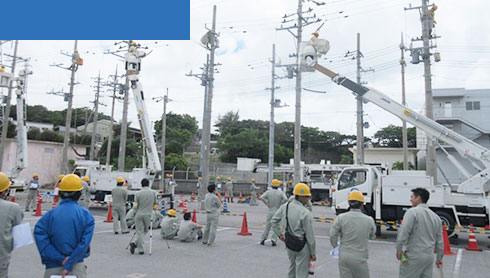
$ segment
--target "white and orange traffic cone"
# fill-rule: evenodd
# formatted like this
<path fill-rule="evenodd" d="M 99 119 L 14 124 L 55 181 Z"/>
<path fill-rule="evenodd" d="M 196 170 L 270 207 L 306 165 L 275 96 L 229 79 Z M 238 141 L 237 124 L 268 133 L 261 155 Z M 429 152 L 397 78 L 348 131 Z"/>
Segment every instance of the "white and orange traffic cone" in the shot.
<path fill-rule="evenodd" d="M 33 216 L 42 216 L 42 212 L 41 208 L 42 202 L 42 197 L 40 193 L 38 191 L 37 203 L 37 207 L 35 213 L 34 212 Z"/>
<path fill-rule="evenodd" d="M 110 205 L 109 206 L 107 217 L 107 218 L 104 222 L 108 223 L 112 223 L 113 221 L 112 206 L 112 202 L 109 202 Z"/>
<path fill-rule="evenodd" d="M 183 194 L 181 194 L 181 198 L 179 202 L 179 206 L 177 207 L 184 207 L 183 196 Z"/>
<path fill-rule="evenodd" d="M 473 230 L 473 226 L 474 225 L 470 224 L 470 228 L 469 233 L 470 233 L 468 242 L 468 246 L 465 249 L 469 251 L 481 251 L 483 250 L 479 248 L 477 242 L 476 237 Z"/>
<path fill-rule="evenodd" d="M 16 189 L 10 189 L 10 193 L 9 194 L 11 198 L 10 200 L 15 203 L 15 197 Z"/>
<path fill-rule="evenodd" d="M 195 193 L 193 190 L 191 197 L 191 201 L 195 201 L 196 199 Z"/>
<path fill-rule="evenodd" d="M 183 213 L 187 213 L 188 211 L 188 202 L 186 199 L 184 202 L 184 208 Z"/>

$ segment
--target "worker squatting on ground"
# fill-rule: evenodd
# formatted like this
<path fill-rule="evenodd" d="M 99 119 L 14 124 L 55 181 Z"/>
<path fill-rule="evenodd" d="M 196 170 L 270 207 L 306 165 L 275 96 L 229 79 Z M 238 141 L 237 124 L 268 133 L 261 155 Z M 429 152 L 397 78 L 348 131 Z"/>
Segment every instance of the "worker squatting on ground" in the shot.
<path fill-rule="evenodd" d="M 373 218 L 362 213 L 364 198 L 361 192 L 357 190 L 352 190 L 348 197 L 348 201 L 350 209 L 348 212 L 338 215 L 330 231 L 330 241 L 333 248 L 337 247 L 339 238 L 341 240 L 339 258 L 339 267 L 340 277 L 345 278 L 369 278 L 368 257 L 368 241 L 375 239 L 376 227 Z"/>
<path fill-rule="evenodd" d="M 272 219 L 272 225 L 275 235 L 285 242 L 288 256 L 290 263 L 288 274 L 288 278 L 307 278 L 308 276 L 310 262 L 316 261 L 316 245 L 313 227 L 313 219 L 311 213 L 306 209 L 305 205 L 311 197 L 310 189 L 305 183 L 298 183 L 293 190 L 295 196 L 295 200 L 282 205 L 278 211 L 274 215 Z M 280 226 L 284 219 L 286 224 L 285 234 L 283 234 Z"/>
<path fill-rule="evenodd" d="M 112 201 L 113 219 L 113 224 L 114 234 L 118 234 L 120 230 L 123 235 L 129 233 L 126 218 L 126 203 L 128 199 L 128 194 L 127 190 L 123 186 L 124 180 L 122 177 L 118 177 L 116 181 L 116 187 L 112 189 Z M 121 227 L 121 231 L 119 228 L 119 222 Z"/>
<path fill-rule="evenodd" d="M 135 218 L 136 232 L 137 236 L 136 240 L 130 243 L 130 250 L 131 254 L 134 254 L 134 250 L 137 248 L 140 255 L 144 254 L 144 238 L 148 232 L 148 230 L 151 224 L 151 216 L 154 210 L 157 206 L 157 196 L 155 192 L 149 188 L 149 180 L 145 178 L 141 182 L 142 189 L 136 193 L 135 198 L 134 206 L 135 212 Z"/>
<path fill-rule="evenodd" d="M 167 211 L 167 215 L 163 217 L 162 221 L 161 222 L 161 228 L 160 233 L 162 237 L 162 238 L 170 240 L 174 238 L 177 234 L 179 230 L 179 225 L 178 220 L 176 217 L 176 211 L 172 209 L 171 209 Z"/>
<path fill-rule="evenodd" d="M 266 223 L 265 227 L 260 244 L 264 245 L 268 237 L 271 227 L 271 220 L 275 213 L 279 208 L 283 204 L 287 201 L 287 198 L 283 191 L 278 190 L 278 187 L 283 183 L 277 179 L 273 179 L 271 184 L 272 188 L 266 191 L 261 197 L 261 199 L 268 208 Z M 279 237 L 273 231 L 271 239 L 272 246 L 276 246 L 276 242 Z"/>
<path fill-rule="evenodd" d="M 178 230 L 177 236 L 179 240 L 185 242 L 189 242 L 193 241 L 196 237 L 197 235 L 197 240 L 200 240 L 203 236 L 202 230 L 202 226 L 199 225 L 191 221 L 191 214 L 190 212 L 186 212 L 183 217 L 184 217 L 184 221 L 182 221 Z"/>
<path fill-rule="evenodd" d="M 25 211 L 29 211 L 31 207 L 31 203 L 35 208 L 36 204 L 36 200 L 39 187 L 39 178 L 37 174 L 33 174 L 32 179 L 29 183 L 27 191 L 28 191 L 27 199 L 25 209 Z"/>
<path fill-rule="evenodd" d="M 161 227 L 161 222 L 163 218 L 163 215 L 159 212 L 157 210 L 153 210 L 151 217 L 151 221 L 152 229 L 157 229 Z"/>
<path fill-rule="evenodd" d="M 216 233 L 219 221 L 219 210 L 221 206 L 221 203 L 219 199 L 215 194 L 216 188 L 214 184 L 208 186 L 208 193 L 206 194 L 204 202 L 206 214 L 206 226 L 204 231 L 202 243 L 210 246 L 214 246 L 215 236 L 216 238 Z"/>
<path fill-rule="evenodd" d="M 81 179 L 76 175 L 70 174 L 63 177 L 60 187 L 60 195 L 62 199 L 60 206 L 48 211 L 37 223 L 34 229 L 34 236 L 41 258 L 42 262 L 46 267 L 44 278 L 49 278 L 53 275 L 74 275 L 78 278 L 84 278 L 88 277 L 84 259 L 90 256 L 90 244 L 94 230 L 95 224 L 93 215 L 86 209 L 77 204 L 83 188 Z"/>
<path fill-rule="evenodd" d="M 229 203 L 231 198 L 231 203 L 233 203 L 233 182 L 231 178 L 232 177 L 228 177 L 226 184 L 226 188 L 227 198 L 228 198 L 227 200 Z"/>
<path fill-rule="evenodd" d="M 135 221 L 135 216 L 136 210 L 133 205 L 133 207 L 127 212 L 126 217 L 126 223 L 128 228 L 136 228 L 134 227 Z"/>
<path fill-rule="evenodd" d="M 90 199 L 91 193 L 95 193 L 95 187 L 91 186 L 90 183 L 90 179 L 87 175 L 82 178 L 82 182 L 83 188 L 81 192 L 81 196 L 78 202 L 78 204 L 82 206 L 88 210 L 89 209 Z"/>
<path fill-rule="evenodd" d="M 8 278 L 8 270 L 10 259 L 11 253 L 13 249 L 13 245 L 12 228 L 22 222 L 24 216 L 18 204 L 6 200 L 6 194 L 11 184 L 10 180 L 6 174 L 0 171 L 0 278 Z"/>
<path fill-rule="evenodd" d="M 251 193 L 250 206 L 258 206 L 257 197 L 259 187 L 255 185 L 255 180 L 253 177 L 251 180 L 250 191 Z"/>
<path fill-rule="evenodd" d="M 428 278 L 432 277 L 434 258 L 434 253 L 436 253 L 436 259 L 435 264 L 438 268 L 442 267 L 443 249 L 443 240 L 441 219 L 426 204 L 431 194 L 425 188 L 414 188 L 412 192 L 410 199 L 412 207 L 405 212 L 401 227 L 398 232 L 396 244 L 396 255 L 397 259 L 402 261 L 399 270 L 399 278 L 417 278 L 421 277 Z"/>

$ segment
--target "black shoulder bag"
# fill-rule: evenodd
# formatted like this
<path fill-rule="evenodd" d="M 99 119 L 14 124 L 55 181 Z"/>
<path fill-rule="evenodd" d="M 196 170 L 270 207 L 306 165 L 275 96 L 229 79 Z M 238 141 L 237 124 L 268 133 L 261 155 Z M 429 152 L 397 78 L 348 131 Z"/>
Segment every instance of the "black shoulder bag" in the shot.
<path fill-rule="evenodd" d="M 306 239 L 305 237 L 301 238 L 299 238 L 295 236 L 291 233 L 289 232 L 288 211 L 289 202 L 286 207 L 286 222 L 285 241 L 286 247 L 291 250 L 294 251 L 298 252 L 302 250 L 306 243 Z"/>

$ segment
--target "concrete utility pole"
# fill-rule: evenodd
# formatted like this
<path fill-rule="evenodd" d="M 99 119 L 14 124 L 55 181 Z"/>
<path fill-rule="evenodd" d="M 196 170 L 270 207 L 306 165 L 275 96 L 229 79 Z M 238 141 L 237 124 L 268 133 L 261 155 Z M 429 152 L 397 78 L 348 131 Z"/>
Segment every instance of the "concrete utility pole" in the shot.
<path fill-rule="evenodd" d="M 364 125 L 363 116 L 363 109 L 362 96 L 356 97 L 357 101 L 357 135 L 356 139 L 357 155 L 357 161 L 360 165 L 364 164 L 364 138 L 363 123 Z M 357 33 L 357 49 L 356 53 L 357 71 L 357 84 L 361 84 L 361 57 L 362 55 L 360 51 L 360 33 Z"/>
<path fill-rule="evenodd" d="M 8 92 L 6 102 L 6 106 L 4 111 L 2 127 L 1 131 L 2 131 L 1 137 L 0 152 L 0 170 L 4 169 L 3 168 L 3 161 L 4 149 L 6 145 L 7 136 L 9 120 L 9 117 L 11 106 L 12 91 L 14 87 L 14 82 L 15 81 L 11 80 L 8 88 Z M 15 70 L 17 58 L 18 40 L 15 41 L 14 51 L 11 69 L 12 74 L 15 74 Z"/>
<path fill-rule="evenodd" d="M 117 66 L 116 68 L 115 75 L 113 76 L 114 80 L 112 84 L 107 84 L 108 86 L 112 85 L 113 89 L 112 104 L 111 112 L 110 129 L 110 133 L 108 139 L 107 149 L 106 156 L 106 166 L 110 165 L 111 157 L 112 140 L 113 134 L 113 128 L 114 116 L 115 104 L 116 98 L 118 98 L 116 95 L 118 85 L 118 78 L 121 77 L 117 75 Z"/>
<path fill-rule="evenodd" d="M 276 79 L 275 70 L 276 65 L 275 62 L 275 43 L 272 46 L 272 56 L 271 65 L 272 71 L 271 84 L 271 88 L 265 89 L 271 91 L 270 112 L 270 117 L 269 140 L 269 159 L 268 164 L 269 168 L 268 179 L 268 185 L 271 185 L 274 175 L 274 134 L 275 130 L 274 115 L 274 109 L 276 104 L 275 95 L 275 89 L 280 88 L 275 86 L 275 77 Z"/>
<path fill-rule="evenodd" d="M 98 111 L 99 104 L 100 86 L 101 79 L 100 76 L 100 72 L 99 75 L 96 79 L 95 77 L 96 83 L 96 93 L 94 103 L 94 118 L 92 130 L 91 139 L 90 151 L 89 158 L 90 160 L 94 160 L 95 144 L 97 132 Z"/>
<path fill-rule="evenodd" d="M 166 90 L 166 95 L 162 97 L 154 97 L 153 100 L 157 101 L 155 102 L 163 101 L 162 125 L 162 129 L 161 148 L 161 169 L 162 167 L 161 176 L 161 189 L 164 189 L 165 182 L 164 171 L 165 160 L 166 130 L 166 116 L 167 112 L 166 111 L 166 107 L 167 103 L 171 101 L 168 97 L 168 87 Z"/>
<path fill-rule="evenodd" d="M 431 119 L 434 120 L 433 110 L 432 95 L 431 72 L 431 63 L 430 58 L 431 54 L 430 49 L 436 47 L 430 44 L 430 41 L 440 37 L 432 35 L 433 19 L 429 12 L 429 6 L 434 7 L 434 4 L 429 5 L 427 0 L 422 0 L 422 5 L 418 7 L 413 7 L 405 8 L 405 10 L 410 10 L 415 9 L 419 10 L 422 26 L 422 37 L 418 38 L 412 39 L 412 43 L 415 41 L 423 41 L 423 47 L 419 48 L 415 48 L 411 47 L 410 49 L 412 57 L 412 63 L 417 64 L 419 63 L 420 52 L 424 63 L 425 94 L 425 100 L 426 116 Z M 433 142 L 431 138 L 427 137 L 427 145 L 426 168 L 427 175 L 433 177 L 434 183 L 437 183 L 437 175 L 436 152 L 435 148 L 436 142 Z"/>
<path fill-rule="evenodd" d="M 66 174 L 69 172 L 68 163 L 68 154 L 69 140 L 71 124 L 71 116 L 73 100 L 73 96 L 75 81 L 75 73 L 78 68 L 78 60 L 79 56 L 77 48 L 78 44 L 78 40 L 75 40 L 74 47 L 74 53 L 70 56 L 72 56 L 72 65 L 67 69 L 71 70 L 70 86 L 70 90 L 68 96 L 68 104 L 66 116 L 65 129 L 63 145 L 62 159 L 61 166 L 61 170 L 60 168 L 61 173 Z"/>
<path fill-rule="evenodd" d="M 402 32 L 401 39 L 400 49 L 401 51 L 401 56 L 400 63 L 401 67 L 402 89 L 402 103 L 405 107 L 406 106 L 405 85 L 405 69 L 406 65 L 404 57 L 405 46 L 404 45 L 403 38 L 403 34 Z M 407 130 L 406 121 L 402 119 L 402 135 L 403 157 L 403 168 L 404 170 L 408 170 L 408 145 Z"/>

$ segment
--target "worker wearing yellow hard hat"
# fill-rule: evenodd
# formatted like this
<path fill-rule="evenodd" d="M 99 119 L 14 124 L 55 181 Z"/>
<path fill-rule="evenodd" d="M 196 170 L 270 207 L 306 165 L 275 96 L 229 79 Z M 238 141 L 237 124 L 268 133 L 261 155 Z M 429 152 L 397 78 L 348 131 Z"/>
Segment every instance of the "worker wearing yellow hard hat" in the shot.
<path fill-rule="evenodd" d="M 216 184 L 211 184 L 206 187 L 208 192 L 205 197 L 204 202 L 205 209 L 206 213 L 206 226 L 203 234 L 202 243 L 210 246 L 214 246 L 214 243 L 219 222 L 219 210 L 221 206 L 221 202 L 216 194 Z"/>
<path fill-rule="evenodd" d="M 202 181 L 202 177 L 198 177 L 198 180 L 196 184 L 197 198 L 197 200 L 201 201 L 201 191 Z"/>
<path fill-rule="evenodd" d="M 29 183 L 27 187 L 27 193 L 28 191 L 27 198 L 25 207 L 25 211 L 29 211 L 31 208 L 31 204 L 35 209 L 36 203 L 36 199 L 38 194 L 38 190 L 40 186 L 39 180 L 39 176 L 35 173 L 32 175 L 32 179 Z"/>
<path fill-rule="evenodd" d="M 180 241 L 188 242 L 193 241 L 196 237 L 197 235 L 197 240 L 199 240 L 203 237 L 202 226 L 195 223 L 191 221 L 191 214 L 190 212 L 186 212 L 183 217 L 185 221 L 182 221 L 178 230 L 177 237 L 178 237 Z"/>
<path fill-rule="evenodd" d="M 124 180 L 121 176 L 116 179 L 116 187 L 113 188 L 111 193 L 112 197 L 113 226 L 113 230 L 116 235 L 120 232 L 123 234 L 129 233 L 127 225 L 126 216 L 126 203 L 128 199 L 128 194 L 127 190 L 123 186 Z M 121 226 L 121 229 L 118 227 Z"/>
<path fill-rule="evenodd" d="M 90 245 L 93 234 L 95 222 L 91 213 L 87 210 L 77 204 L 83 188 L 82 181 L 79 176 L 72 174 L 68 174 L 62 180 L 59 189 L 62 200 L 59 206 L 48 211 L 37 223 L 34 229 L 34 237 L 40 254 L 41 260 L 46 266 L 44 277 L 50 277 L 53 275 L 60 275 L 65 276 L 69 274 L 78 277 L 87 277 L 87 269 L 84 263 L 84 259 L 90 256 Z"/>
<path fill-rule="evenodd" d="M 218 195 L 221 194 L 222 184 L 221 178 L 219 175 L 216 179 L 216 191 Z"/>
<path fill-rule="evenodd" d="M 250 202 L 250 206 L 258 206 L 257 198 L 258 196 L 258 191 L 259 187 L 255 184 L 255 180 L 253 177 L 251 180 L 250 189 L 251 195 Z"/>
<path fill-rule="evenodd" d="M 18 204 L 13 202 L 7 201 L 7 194 L 11 185 L 11 182 L 6 174 L 0 171 L 0 247 L 0 256 L 1 260 L 0 265 L 3 265 L 0 268 L 0 277 L 9 277 L 8 272 L 8 268 L 10 260 L 11 252 L 13 250 L 12 229 L 15 226 L 22 223 L 23 218 L 23 214 Z"/>
<path fill-rule="evenodd" d="M 233 203 L 233 199 L 234 191 L 233 192 L 234 185 L 232 180 L 231 177 L 229 177 L 227 178 L 226 187 L 226 191 L 228 200 L 227 201 Z"/>
<path fill-rule="evenodd" d="M 283 204 L 271 220 L 274 232 L 280 239 L 286 243 L 287 254 L 290 262 L 288 277 L 308 277 L 309 266 L 310 262 L 316 261 L 316 247 L 315 237 L 313 229 L 313 219 L 311 214 L 305 206 L 311 197 L 310 189 L 306 183 L 297 183 L 294 188 L 294 200 Z M 286 228 L 284 234 L 281 228 L 281 223 L 283 219 L 287 220 L 285 224 Z"/>
<path fill-rule="evenodd" d="M 132 255 L 137 247 L 139 254 L 144 254 L 144 238 L 148 232 L 148 228 L 150 227 L 151 223 L 151 218 L 153 211 L 157 205 L 157 196 L 155 192 L 149 188 L 150 183 L 148 179 L 144 178 L 141 182 L 141 190 L 135 194 L 134 202 L 135 210 L 136 210 L 135 219 L 136 231 L 137 237 L 135 241 L 130 242 L 130 251 Z"/>
<path fill-rule="evenodd" d="M 81 192 L 81 196 L 78 202 L 78 204 L 82 206 L 88 210 L 89 208 L 91 198 L 91 194 L 96 192 L 95 186 L 92 186 L 90 180 L 91 179 L 87 176 L 83 176 L 85 177 L 82 177 L 82 182 L 83 188 Z"/>
<path fill-rule="evenodd" d="M 267 239 L 272 225 L 271 220 L 274 215 L 281 205 L 287 201 L 287 198 L 283 191 L 277 190 L 282 183 L 282 182 L 274 178 L 271 183 L 272 189 L 267 190 L 261 197 L 262 202 L 268 207 L 267 217 L 266 220 L 266 224 L 262 236 L 260 244 L 264 246 Z M 277 239 L 278 239 L 277 235 L 273 231 L 271 239 L 272 246 L 276 246 Z"/>
<path fill-rule="evenodd" d="M 171 209 L 167 211 L 167 215 L 162 219 L 161 224 L 161 228 L 160 233 L 162 237 L 163 238 L 169 240 L 173 239 L 177 234 L 180 226 L 178 219 L 176 217 L 176 211 L 172 209 Z"/>
<path fill-rule="evenodd" d="M 368 241 L 375 238 L 376 226 L 373 218 L 362 213 L 363 204 L 365 200 L 363 194 L 358 190 L 353 190 L 348 194 L 349 211 L 341 214 L 336 218 L 333 226 L 330 230 L 330 240 L 332 247 L 336 248 L 338 244 L 338 240 L 342 238 L 342 243 L 340 247 L 340 252 L 339 267 L 340 277 L 369 277 L 368 258 Z"/>

